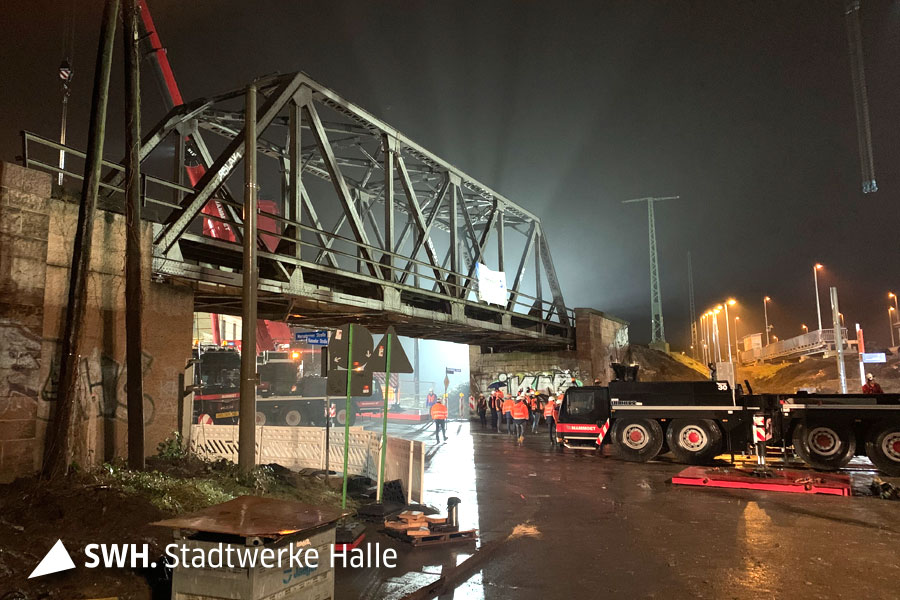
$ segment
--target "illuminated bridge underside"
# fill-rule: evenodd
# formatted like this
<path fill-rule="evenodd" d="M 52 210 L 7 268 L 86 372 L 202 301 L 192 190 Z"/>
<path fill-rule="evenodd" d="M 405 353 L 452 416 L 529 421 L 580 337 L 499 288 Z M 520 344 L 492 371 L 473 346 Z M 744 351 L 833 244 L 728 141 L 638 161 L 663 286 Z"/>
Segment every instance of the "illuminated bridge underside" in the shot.
<path fill-rule="evenodd" d="M 260 160 L 260 198 L 273 201 L 260 215 L 262 231 L 257 241 L 260 259 L 260 317 L 311 326 L 332 326 L 352 321 L 369 325 L 376 332 L 393 323 L 401 334 L 504 348 L 561 348 L 574 345 L 574 312 L 565 306 L 545 234 L 537 217 L 406 138 L 396 130 L 301 73 L 258 79 L 257 144 Z M 175 140 L 175 183 L 147 176 L 145 217 L 154 221 L 154 276 L 190 283 L 195 288 L 196 310 L 240 315 L 244 124 L 244 89 L 208 99 L 201 99 L 175 108 L 146 134 L 140 157 L 165 156 L 164 142 Z M 506 305 L 489 305 L 477 299 L 476 262 L 506 273 L 509 288 Z M 105 164 L 106 207 L 117 211 L 122 177 L 121 165 Z M 52 160 L 39 161 L 29 143 L 59 150 L 55 143 L 25 133 L 25 164 L 56 171 Z M 194 186 L 184 183 L 184 167 L 192 158 L 207 167 Z M 322 222 L 326 214 L 335 222 L 328 228 Z"/>

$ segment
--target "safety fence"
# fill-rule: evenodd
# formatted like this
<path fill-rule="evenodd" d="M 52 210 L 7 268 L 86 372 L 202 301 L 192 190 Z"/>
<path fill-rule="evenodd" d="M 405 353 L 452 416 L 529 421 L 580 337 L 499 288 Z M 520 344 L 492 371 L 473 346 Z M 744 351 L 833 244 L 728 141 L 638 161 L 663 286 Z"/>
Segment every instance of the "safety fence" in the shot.
<path fill-rule="evenodd" d="M 275 426 L 256 426 L 256 464 L 276 464 L 292 470 L 326 468 L 326 435 L 330 436 L 328 440 L 328 469 L 340 471 L 343 467 L 344 433 L 343 428 L 332 428 L 327 435 L 326 428 Z M 424 443 L 388 436 L 385 463 L 385 480 L 401 480 L 407 502 L 423 502 L 424 478 L 425 454 Z M 214 425 L 194 424 L 191 431 L 190 449 L 198 456 L 211 460 L 225 459 L 236 463 L 238 459 L 238 427 L 234 425 Z M 380 468 L 380 434 L 351 426 L 349 436 L 348 474 L 365 476 L 377 482 Z"/>

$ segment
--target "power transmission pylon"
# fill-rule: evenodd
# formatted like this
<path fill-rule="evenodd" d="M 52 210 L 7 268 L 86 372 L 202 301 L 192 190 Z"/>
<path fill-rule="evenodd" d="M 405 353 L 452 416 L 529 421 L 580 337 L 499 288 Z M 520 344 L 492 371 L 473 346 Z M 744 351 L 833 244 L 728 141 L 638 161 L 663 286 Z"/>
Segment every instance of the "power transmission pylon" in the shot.
<path fill-rule="evenodd" d="M 692 266 L 691 253 L 687 252 L 688 266 L 689 303 L 690 315 L 691 341 L 692 353 L 692 357 L 696 359 L 698 355 L 699 347 L 699 339 L 697 325 L 693 277 Z"/>
<path fill-rule="evenodd" d="M 863 51 L 861 29 L 859 16 L 860 0 L 848 0 L 845 4 L 845 14 L 848 33 L 848 38 L 854 101 L 856 111 L 862 182 L 862 192 L 871 193 L 878 190 L 874 172 L 870 122 L 863 58 Z"/>
<path fill-rule="evenodd" d="M 625 203 L 647 202 L 648 210 L 649 242 L 651 301 L 651 338 L 650 347 L 667 352 L 669 347 L 665 339 L 660 288 L 654 211 L 654 203 L 665 200 L 680 199 L 679 195 L 669 197 L 650 197 L 640 198 L 623 201 Z"/>

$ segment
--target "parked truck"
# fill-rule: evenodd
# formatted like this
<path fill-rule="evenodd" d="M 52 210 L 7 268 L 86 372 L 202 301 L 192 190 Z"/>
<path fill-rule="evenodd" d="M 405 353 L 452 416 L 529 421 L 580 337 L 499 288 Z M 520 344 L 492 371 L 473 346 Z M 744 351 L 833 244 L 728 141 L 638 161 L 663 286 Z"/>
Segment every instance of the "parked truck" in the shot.
<path fill-rule="evenodd" d="M 845 467 L 854 456 L 865 454 L 882 473 L 900 477 L 900 394 L 863 395 L 811 394 L 800 392 L 792 394 L 746 394 L 740 386 L 735 390 L 725 381 L 665 382 L 611 381 L 608 386 L 571 387 L 567 389 L 560 409 L 557 427 L 557 441 L 565 448 L 597 448 L 599 444 L 610 445 L 618 456 L 626 460 L 646 462 L 669 450 L 678 462 L 703 465 L 721 453 L 740 453 L 751 450 L 755 444 L 754 421 L 765 434 L 768 445 L 793 449 L 795 454 L 814 469 L 832 471 Z"/>

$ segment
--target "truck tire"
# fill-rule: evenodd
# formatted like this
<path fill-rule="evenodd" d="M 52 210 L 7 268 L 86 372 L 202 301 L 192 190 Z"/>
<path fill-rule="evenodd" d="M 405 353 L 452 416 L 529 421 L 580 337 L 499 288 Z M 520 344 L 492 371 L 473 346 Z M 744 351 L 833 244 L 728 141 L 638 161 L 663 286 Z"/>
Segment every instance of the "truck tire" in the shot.
<path fill-rule="evenodd" d="M 663 443 L 663 434 L 661 426 L 656 420 L 640 418 L 622 418 L 615 421 L 612 427 L 612 441 L 619 458 L 633 462 L 646 462 L 651 460 L 659 454 Z"/>
<path fill-rule="evenodd" d="M 706 464 L 712 461 L 719 452 L 722 444 L 722 433 L 718 425 L 715 421 L 704 419 L 675 419 L 669 425 L 666 435 L 667 445 L 678 462 L 689 464 Z"/>
<path fill-rule="evenodd" d="M 260 426 L 266 425 L 267 420 L 267 416 L 265 412 L 257 410 L 255 414 L 255 425 Z"/>
<path fill-rule="evenodd" d="M 307 420 L 301 409 L 288 407 L 283 410 L 282 419 L 286 426 L 297 427 L 305 424 L 306 420 Z"/>
<path fill-rule="evenodd" d="M 336 409 L 335 423 L 339 426 L 343 427 L 347 418 L 347 413 L 346 408 L 342 406 Z M 350 426 L 353 426 L 355 424 L 356 416 L 355 414 L 350 414 Z"/>
<path fill-rule="evenodd" d="M 795 453 L 806 463 L 815 469 L 825 471 L 835 471 L 845 466 L 853 457 L 855 453 L 856 443 L 855 437 L 850 427 L 838 424 L 811 421 L 806 423 L 799 423 L 793 433 L 792 440 Z"/>
<path fill-rule="evenodd" d="M 875 427 L 870 431 L 866 441 L 866 454 L 873 464 L 884 474 L 893 477 L 900 477 L 900 423 L 895 422 Z"/>

